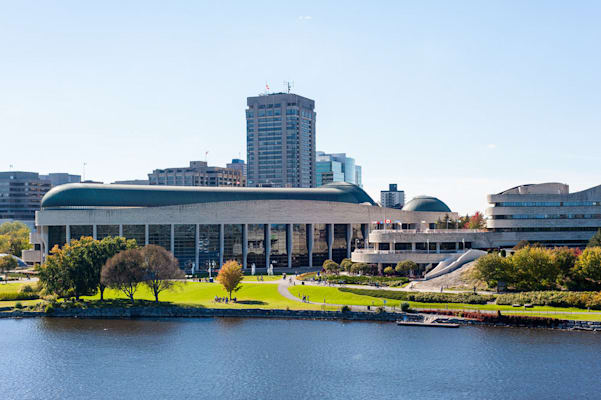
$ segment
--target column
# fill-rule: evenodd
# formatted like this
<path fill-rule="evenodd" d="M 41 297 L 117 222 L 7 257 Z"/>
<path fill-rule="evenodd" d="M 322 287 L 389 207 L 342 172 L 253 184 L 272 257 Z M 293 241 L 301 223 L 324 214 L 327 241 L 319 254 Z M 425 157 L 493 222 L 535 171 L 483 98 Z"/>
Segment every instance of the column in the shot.
<path fill-rule="evenodd" d="M 293 228 L 292 224 L 286 224 L 286 242 L 287 258 L 288 268 L 292 268 L 292 260 L 293 238 Z"/>
<path fill-rule="evenodd" d="M 351 258 L 352 248 L 352 224 L 347 224 L 346 227 L 347 230 L 346 235 L 347 253 L 347 257 L 345 258 Z"/>
<path fill-rule="evenodd" d="M 416 251 L 416 244 L 417 243 L 413 242 L 411 244 L 411 251 L 414 252 Z"/>
<path fill-rule="evenodd" d="M 224 224 L 219 224 L 219 267 L 223 266 L 224 260 Z"/>
<path fill-rule="evenodd" d="M 328 254 L 328 259 L 332 260 L 332 252 L 334 237 L 334 224 L 327 224 L 326 226 L 327 234 Z"/>
<path fill-rule="evenodd" d="M 123 237 L 123 225 L 121 224 L 119 224 L 119 236 L 122 237 Z"/>
<path fill-rule="evenodd" d="M 42 226 L 42 240 L 44 248 L 44 252 L 45 256 L 48 256 L 49 254 L 49 245 L 48 240 L 49 242 L 49 237 L 48 226 Z"/>
<path fill-rule="evenodd" d="M 95 223 L 93 226 L 93 239 L 96 240 L 97 240 L 97 226 Z"/>
<path fill-rule="evenodd" d="M 264 224 L 264 245 L 265 249 L 266 265 L 265 263 L 267 269 L 268 268 L 270 264 L 271 241 L 271 224 Z"/>
<path fill-rule="evenodd" d="M 66 230 L 66 243 L 69 244 L 70 244 L 71 238 L 70 225 L 66 225 L 65 232 Z"/>
<path fill-rule="evenodd" d="M 460 247 L 459 242 L 455 242 L 455 250 L 458 251 Z"/>
<path fill-rule="evenodd" d="M 440 242 L 436 242 L 436 253 L 440 253 Z"/>
<path fill-rule="evenodd" d="M 314 229 L 313 224 L 306 224 L 307 243 L 308 259 L 309 263 L 309 267 L 312 268 L 313 266 L 312 255 L 314 240 Z"/>
<path fill-rule="evenodd" d="M 199 224 L 196 224 L 195 227 L 195 247 L 194 245 L 195 251 L 195 272 L 200 272 L 199 259 L 199 244 L 198 246 L 199 240 Z"/>
<path fill-rule="evenodd" d="M 147 224 L 145 224 L 145 245 L 148 245 L 149 243 L 149 225 Z"/>
<path fill-rule="evenodd" d="M 248 267 L 247 263 L 248 247 L 248 224 L 243 224 L 242 227 L 242 259 L 243 269 L 247 269 Z"/>
<path fill-rule="evenodd" d="M 172 254 L 174 254 L 175 242 L 175 237 L 174 224 L 171 224 L 170 227 L 170 232 L 171 230 L 170 237 L 170 250 Z"/>
<path fill-rule="evenodd" d="M 362 232 L 364 239 L 364 247 L 365 249 L 369 248 L 369 224 L 362 224 L 361 227 Z"/>

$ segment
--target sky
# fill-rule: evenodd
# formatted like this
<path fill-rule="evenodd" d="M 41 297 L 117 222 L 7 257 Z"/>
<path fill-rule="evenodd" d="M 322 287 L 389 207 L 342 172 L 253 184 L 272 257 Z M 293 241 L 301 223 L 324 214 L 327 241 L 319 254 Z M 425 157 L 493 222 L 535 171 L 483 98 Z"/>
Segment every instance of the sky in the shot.
<path fill-rule="evenodd" d="M 267 82 L 272 91 L 284 91 L 283 81 L 294 81 L 293 92 L 315 100 L 317 116 L 317 151 L 345 152 L 363 166 L 364 189 L 376 200 L 389 183 L 397 183 L 408 199 L 421 194 L 437 196 L 460 214 L 486 209 L 486 195 L 525 183 L 564 182 L 574 191 L 601 184 L 601 2 L 595 1 L 305 1 L 301 2 L 225 1 L 0 1 L 0 170 L 84 173 L 86 178 L 107 182 L 129 179 L 145 179 L 152 169 L 188 165 L 189 160 L 208 160 L 210 165 L 224 165 L 233 158 L 246 158 L 245 113 L 246 97 L 263 93 Z"/>

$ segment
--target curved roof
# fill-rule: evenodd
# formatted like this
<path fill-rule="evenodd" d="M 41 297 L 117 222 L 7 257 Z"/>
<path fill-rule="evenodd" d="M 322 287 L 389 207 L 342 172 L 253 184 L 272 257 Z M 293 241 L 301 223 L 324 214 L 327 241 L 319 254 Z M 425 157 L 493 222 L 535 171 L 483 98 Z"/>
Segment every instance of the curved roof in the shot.
<path fill-rule="evenodd" d="M 235 187 L 195 187 L 124 185 L 85 184 L 79 183 L 61 185 L 52 189 L 42 198 L 41 208 L 83 207 L 154 207 L 217 202 L 236 201 L 285 200 L 301 200 L 324 201 L 376 205 L 369 195 L 356 185 L 336 182 L 317 188 L 257 188 Z"/>
<path fill-rule="evenodd" d="M 417 196 L 408 202 L 402 209 L 404 211 L 436 212 L 451 212 L 450 208 L 443 202 L 437 198 L 429 196 Z"/>

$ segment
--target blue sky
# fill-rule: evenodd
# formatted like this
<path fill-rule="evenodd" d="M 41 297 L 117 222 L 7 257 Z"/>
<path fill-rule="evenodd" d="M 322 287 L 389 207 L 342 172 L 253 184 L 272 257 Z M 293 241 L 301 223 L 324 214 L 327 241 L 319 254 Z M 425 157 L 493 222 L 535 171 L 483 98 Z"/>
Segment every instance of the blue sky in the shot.
<path fill-rule="evenodd" d="M 601 3 L 593 1 L 464 1 L 298 2 L 255 2 L 147 1 L 88 1 L 0 2 L 0 127 L 2 149 L 0 170 L 22 170 L 81 173 L 85 161 L 87 178 L 108 182 L 143 177 L 154 168 L 185 165 L 191 160 L 204 159 L 207 150 L 209 164 L 221 165 L 246 152 L 244 111 L 247 96 L 261 93 L 267 81 L 273 90 L 282 90 L 284 80 L 295 81 L 294 92 L 316 100 L 318 150 L 349 153 L 362 165 L 365 189 L 376 199 L 388 183 L 398 183 L 409 198 L 421 194 L 436 195 L 462 214 L 486 208 L 486 195 L 520 184 L 553 181 L 567 182 L 573 191 L 601 184 L 601 51 Z"/>

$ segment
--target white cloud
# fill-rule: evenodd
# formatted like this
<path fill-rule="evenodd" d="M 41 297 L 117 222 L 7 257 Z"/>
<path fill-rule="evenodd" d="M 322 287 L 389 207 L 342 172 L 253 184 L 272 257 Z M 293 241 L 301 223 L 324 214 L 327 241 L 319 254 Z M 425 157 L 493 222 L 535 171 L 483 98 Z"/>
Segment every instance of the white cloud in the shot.
<path fill-rule="evenodd" d="M 313 19 L 311 18 L 313 17 L 308 15 L 306 16 L 299 16 L 298 19 L 300 21 L 305 21 Z"/>
<path fill-rule="evenodd" d="M 489 149 L 494 149 L 498 146 L 495 144 L 488 144 L 487 147 Z"/>

